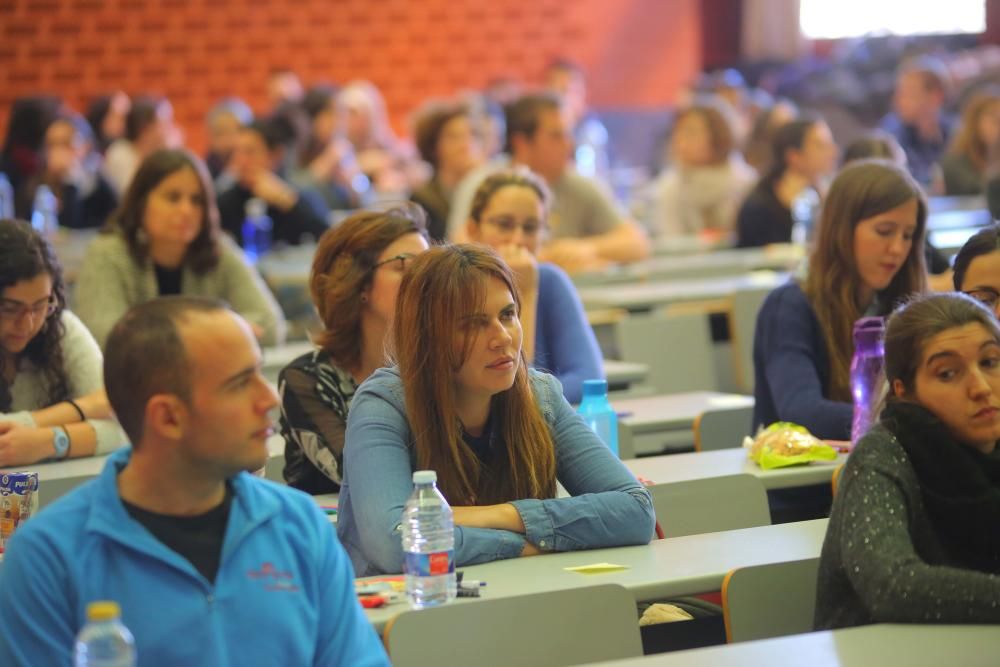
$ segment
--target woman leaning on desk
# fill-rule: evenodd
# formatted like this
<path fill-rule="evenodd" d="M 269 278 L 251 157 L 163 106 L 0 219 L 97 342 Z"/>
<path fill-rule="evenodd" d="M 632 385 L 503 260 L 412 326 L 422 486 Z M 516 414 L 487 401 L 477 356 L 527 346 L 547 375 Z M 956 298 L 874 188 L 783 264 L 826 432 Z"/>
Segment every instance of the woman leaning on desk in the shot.
<path fill-rule="evenodd" d="M 415 259 L 400 288 L 392 334 L 397 366 L 376 371 L 356 392 L 348 418 L 338 532 L 359 576 L 401 572 L 403 556 L 398 528 L 405 503 L 412 490 L 411 475 L 415 469 L 435 469 L 440 489 L 454 509 L 456 565 L 460 566 L 539 553 L 648 543 L 653 533 L 654 515 L 649 494 L 570 407 L 554 377 L 528 369 L 522 350 L 521 303 L 512 272 L 493 251 L 479 246 L 459 245 L 433 248 Z M 571 498 L 555 498 L 557 480 L 571 494 Z"/>
<path fill-rule="evenodd" d="M 824 202 L 814 247 L 805 277 L 782 286 L 769 294 L 758 315 L 754 340 L 755 394 L 754 427 L 782 420 L 801 424 L 821 439 L 849 440 L 852 410 L 848 373 L 853 352 L 853 322 L 865 315 L 887 315 L 898 301 L 926 288 L 923 242 L 928 210 L 919 186 L 903 168 L 884 160 L 863 160 L 847 165 L 835 179 Z"/>
<path fill-rule="evenodd" d="M 76 316 L 67 310 L 61 269 L 48 243 L 24 221 L 0 220 L 0 467 L 24 465 L 52 458 L 59 459 L 105 453 L 125 443 L 125 437 L 113 419 L 102 384 L 102 355 L 92 336 Z"/>
<path fill-rule="evenodd" d="M 820 560 L 815 623 L 821 629 L 885 622 L 1000 623 L 1000 453 L 995 446 L 1000 436 L 1000 326 L 990 311 L 967 295 L 935 294 L 915 298 L 890 318 L 885 340 L 885 371 L 890 391 L 879 423 L 858 442 L 842 474 Z"/>
<path fill-rule="evenodd" d="M 284 317 L 277 303 L 255 269 L 236 245 L 220 231 L 219 218 L 212 187 L 204 163 L 186 150 L 159 150 L 145 159 L 132 180 L 119 210 L 111 217 L 101 235 L 88 246 L 75 287 L 75 308 L 101 346 L 113 326 L 131 306 L 162 296 L 176 294 L 223 299 L 250 323 L 262 344 L 273 345 L 283 341 L 285 329 Z"/>

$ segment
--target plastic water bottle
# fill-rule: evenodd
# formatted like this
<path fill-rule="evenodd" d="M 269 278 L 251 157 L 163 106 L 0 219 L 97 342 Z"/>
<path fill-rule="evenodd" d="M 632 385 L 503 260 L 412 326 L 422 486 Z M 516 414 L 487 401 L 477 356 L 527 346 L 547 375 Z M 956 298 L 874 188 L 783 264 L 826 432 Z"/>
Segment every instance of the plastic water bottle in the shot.
<path fill-rule="evenodd" d="M 884 359 L 884 320 L 880 317 L 865 317 L 856 321 L 853 330 L 855 348 L 850 369 L 850 377 L 854 408 L 850 441 L 855 442 L 867 432 L 873 420 L 872 411 L 881 387 Z"/>
<path fill-rule="evenodd" d="M 587 424 L 609 448 L 615 455 L 619 457 L 617 414 L 608 399 L 608 389 L 606 380 L 585 380 L 583 384 L 583 397 L 577 412 L 582 416 Z"/>
<path fill-rule="evenodd" d="M 97 601 L 89 604 L 86 611 L 88 621 L 80 631 L 76 638 L 74 654 L 74 667 L 134 667 L 136 663 L 136 655 L 134 639 L 131 633 L 120 621 L 120 606 L 114 601 Z"/>
<path fill-rule="evenodd" d="M 273 222 L 267 214 L 267 204 L 259 198 L 251 198 L 246 203 L 244 208 L 245 216 L 241 231 L 244 251 L 249 260 L 254 263 L 266 255 L 270 248 L 271 243 Z"/>
<path fill-rule="evenodd" d="M 817 193 L 812 187 L 806 187 L 798 196 L 794 198 L 791 204 L 791 211 L 793 222 L 791 242 L 795 244 L 804 246 L 812 240 L 813 233 L 820 201 Z"/>
<path fill-rule="evenodd" d="M 590 178 L 598 179 L 606 182 L 609 174 L 609 163 L 607 146 L 609 139 L 607 130 L 598 119 L 591 117 L 582 120 L 576 134 L 576 147 L 574 151 L 574 159 L 576 168 L 578 172 Z"/>
<path fill-rule="evenodd" d="M 13 188 L 6 174 L 0 172 L 0 219 L 14 219 L 14 195 Z"/>
<path fill-rule="evenodd" d="M 58 202 L 48 185 L 42 184 L 36 188 L 33 204 L 33 210 L 31 220 L 32 226 L 39 234 L 49 237 L 53 236 L 58 230 Z"/>
<path fill-rule="evenodd" d="M 414 489 L 404 508 L 401 526 L 406 590 L 412 606 L 417 609 L 446 603 L 456 598 L 456 584 L 454 554 L 454 536 L 453 513 L 447 501 L 436 486 L 436 471 L 424 470 L 413 472 Z"/>

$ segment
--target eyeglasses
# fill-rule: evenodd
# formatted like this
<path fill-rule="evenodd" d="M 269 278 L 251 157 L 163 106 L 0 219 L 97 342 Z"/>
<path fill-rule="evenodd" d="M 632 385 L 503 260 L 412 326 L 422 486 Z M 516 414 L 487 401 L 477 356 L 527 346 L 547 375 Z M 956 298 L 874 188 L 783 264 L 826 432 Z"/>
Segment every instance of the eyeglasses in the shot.
<path fill-rule="evenodd" d="M 542 232 L 543 227 L 538 221 L 531 221 L 521 224 L 519 224 L 508 218 L 489 218 L 482 221 L 486 224 L 492 225 L 494 227 L 505 236 L 513 235 L 519 228 L 525 237 L 530 238 L 535 238 Z"/>
<path fill-rule="evenodd" d="M 371 271 L 373 272 L 382 266 L 396 263 L 394 267 L 400 272 L 404 272 L 406 270 L 408 263 L 414 259 L 415 255 L 408 253 L 403 253 L 378 262 L 373 265 Z"/>
<path fill-rule="evenodd" d="M 991 309 L 995 309 L 1000 299 L 1000 292 L 991 288 L 980 288 L 963 292 L 965 294 L 980 302 Z"/>
<path fill-rule="evenodd" d="M 33 320 L 46 318 L 55 312 L 57 305 L 57 301 L 54 295 L 50 295 L 46 300 L 30 305 L 22 304 L 18 302 L 7 300 L 0 300 L 0 320 L 11 322 L 20 321 L 26 314 L 30 314 Z"/>

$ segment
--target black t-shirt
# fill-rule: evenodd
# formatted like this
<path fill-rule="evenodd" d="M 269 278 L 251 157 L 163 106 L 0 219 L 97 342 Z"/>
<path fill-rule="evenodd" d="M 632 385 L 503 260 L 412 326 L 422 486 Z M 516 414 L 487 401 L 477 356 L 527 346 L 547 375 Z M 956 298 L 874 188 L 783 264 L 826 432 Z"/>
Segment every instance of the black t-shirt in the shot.
<path fill-rule="evenodd" d="M 493 459 L 492 418 L 486 424 L 481 435 L 477 436 L 470 435 L 462 428 L 462 439 L 470 448 L 485 468 L 489 467 Z"/>
<path fill-rule="evenodd" d="M 181 294 L 181 284 L 182 272 L 181 268 L 173 269 L 166 268 L 154 263 L 155 276 L 158 288 L 158 294 L 162 296 L 177 295 Z"/>
<path fill-rule="evenodd" d="M 156 513 L 142 509 L 123 500 L 123 505 L 130 515 L 165 545 L 190 561 L 197 571 L 213 584 L 219 567 L 224 538 L 233 495 L 231 486 L 227 483 L 224 499 L 218 506 L 201 515 L 181 517 Z"/>
<path fill-rule="evenodd" d="M 790 243 L 793 224 L 792 212 L 781 203 L 771 187 L 762 184 L 750 192 L 740 209 L 737 220 L 737 247 L 757 247 L 775 243 Z"/>

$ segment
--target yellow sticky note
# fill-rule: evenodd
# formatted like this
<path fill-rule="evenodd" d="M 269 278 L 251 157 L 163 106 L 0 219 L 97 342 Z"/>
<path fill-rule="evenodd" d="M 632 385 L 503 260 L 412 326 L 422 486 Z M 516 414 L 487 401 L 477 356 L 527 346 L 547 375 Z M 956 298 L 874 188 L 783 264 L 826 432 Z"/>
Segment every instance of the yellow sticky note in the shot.
<path fill-rule="evenodd" d="M 628 569 L 628 566 L 603 562 L 605 563 L 598 563 L 564 568 L 565 570 L 585 574 L 594 574 L 618 571 Z"/>

